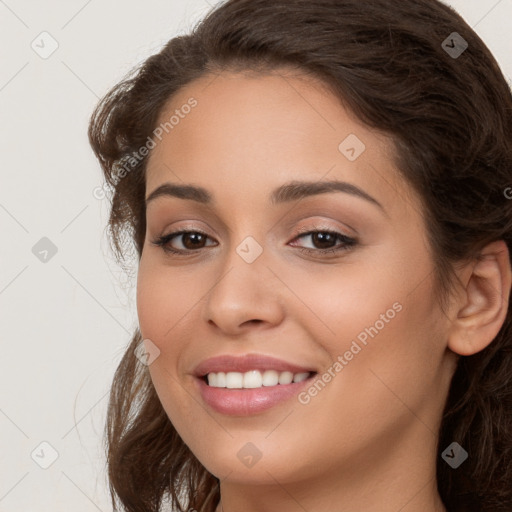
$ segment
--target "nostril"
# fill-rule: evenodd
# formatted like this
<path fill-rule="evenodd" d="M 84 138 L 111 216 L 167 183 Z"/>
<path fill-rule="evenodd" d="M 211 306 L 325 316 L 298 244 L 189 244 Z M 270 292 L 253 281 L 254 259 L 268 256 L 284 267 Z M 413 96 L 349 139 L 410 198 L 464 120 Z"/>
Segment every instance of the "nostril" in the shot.
<path fill-rule="evenodd" d="M 262 322 L 262 320 L 258 319 L 252 319 L 254 320 L 250 320 L 247 322 L 254 324 L 258 324 Z"/>

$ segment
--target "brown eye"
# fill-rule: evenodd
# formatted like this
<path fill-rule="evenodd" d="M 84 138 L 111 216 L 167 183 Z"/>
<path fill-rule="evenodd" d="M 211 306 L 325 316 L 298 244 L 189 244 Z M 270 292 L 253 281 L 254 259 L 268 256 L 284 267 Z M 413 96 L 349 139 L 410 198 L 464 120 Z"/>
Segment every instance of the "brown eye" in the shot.
<path fill-rule="evenodd" d="M 336 243 L 337 236 L 329 232 L 317 232 L 310 235 L 313 243 L 317 248 L 323 249 L 328 248 L 332 248 Z"/>
<path fill-rule="evenodd" d="M 153 241 L 153 244 L 162 248 L 165 252 L 177 254 L 182 254 L 206 247 L 206 242 L 208 241 L 209 237 L 204 233 L 196 231 L 183 231 L 172 232 L 167 235 L 159 237 L 157 240 Z"/>
<path fill-rule="evenodd" d="M 193 232 L 188 233 L 183 233 L 181 236 L 182 244 L 185 248 L 190 249 L 195 249 L 203 247 L 207 237 L 201 233 Z"/>
<path fill-rule="evenodd" d="M 313 247 L 299 247 L 299 251 L 309 254 L 319 254 L 336 253 L 349 250 L 358 244 L 357 240 L 335 231 L 325 230 L 320 230 L 318 229 L 303 233 L 296 237 L 296 240 L 305 239 L 309 238 Z"/>

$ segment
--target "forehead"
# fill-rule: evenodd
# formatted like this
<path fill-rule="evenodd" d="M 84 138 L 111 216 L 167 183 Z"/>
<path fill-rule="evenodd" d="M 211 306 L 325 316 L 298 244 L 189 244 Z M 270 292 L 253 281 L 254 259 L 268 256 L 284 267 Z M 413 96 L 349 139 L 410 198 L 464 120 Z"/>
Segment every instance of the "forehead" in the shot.
<path fill-rule="evenodd" d="M 243 179 L 249 188 L 264 183 L 276 187 L 280 182 L 298 179 L 318 180 L 325 178 L 345 179 L 375 192 L 387 184 L 388 192 L 392 193 L 405 185 L 398 178 L 394 164 L 394 148 L 390 138 L 365 126 L 319 81 L 310 77 L 282 71 L 269 74 L 237 72 L 224 72 L 217 75 L 206 75 L 184 87 L 170 100 L 160 114 L 157 126 L 163 127 L 161 138 L 151 152 L 147 168 L 146 180 L 148 192 L 167 180 L 200 183 L 204 185 L 227 184 Z"/>

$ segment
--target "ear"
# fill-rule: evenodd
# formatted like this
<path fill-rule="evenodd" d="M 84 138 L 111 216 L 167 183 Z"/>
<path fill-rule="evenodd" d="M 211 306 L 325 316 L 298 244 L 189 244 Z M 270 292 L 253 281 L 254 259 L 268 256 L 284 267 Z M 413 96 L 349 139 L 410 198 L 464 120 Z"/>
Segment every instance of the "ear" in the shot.
<path fill-rule="evenodd" d="M 475 354 L 487 347 L 494 339 L 503 325 L 507 314 L 511 287 L 511 267 L 507 245 L 502 239 L 489 244 L 482 250 L 477 258 L 463 270 L 461 282 L 464 288 L 459 296 L 456 314 L 451 326 L 448 339 L 448 347 L 454 352 L 460 355 L 466 356 Z"/>

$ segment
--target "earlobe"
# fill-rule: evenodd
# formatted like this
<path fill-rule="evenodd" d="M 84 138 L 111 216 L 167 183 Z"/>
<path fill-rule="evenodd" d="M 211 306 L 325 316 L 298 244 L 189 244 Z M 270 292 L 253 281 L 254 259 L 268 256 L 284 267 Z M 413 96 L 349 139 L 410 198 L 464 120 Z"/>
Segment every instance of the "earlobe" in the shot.
<path fill-rule="evenodd" d="M 477 259 L 472 262 L 465 280 L 465 293 L 461 294 L 461 299 L 456 317 L 453 321 L 448 340 L 448 347 L 454 352 L 460 355 L 466 356 L 475 354 L 487 347 L 494 339 L 500 330 L 505 320 L 508 308 L 512 278 L 512 274 L 508 248 L 503 239 L 488 244 L 480 253 Z"/>

